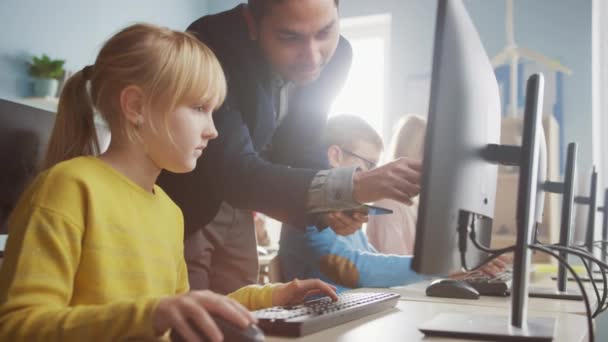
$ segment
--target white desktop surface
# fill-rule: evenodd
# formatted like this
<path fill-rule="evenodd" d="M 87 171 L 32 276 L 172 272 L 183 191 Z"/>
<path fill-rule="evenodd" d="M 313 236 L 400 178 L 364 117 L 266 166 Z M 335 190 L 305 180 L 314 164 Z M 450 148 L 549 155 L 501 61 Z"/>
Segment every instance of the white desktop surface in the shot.
<path fill-rule="evenodd" d="M 347 342 L 404 341 L 471 341 L 467 340 L 441 338 L 427 338 L 418 330 L 419 326 L 441 313 L 455 313 L 498 314 L 508 316 L 509 312 L 505 308 L 486 306 L 461 305 L 457 304 L 399 300 L 396 308 L 389 310 L 309 335 L 299 338 L 287 338 L 267 336 L 266 341 L 271 342 L 294 341 L 310 342 L 327 341 Z M 556 317 L 556 323 L 555 342 L 573 342 L 584 341 L 587 335 L 586 320 L 584 316 L 559 312 L 546 312 L 530 311 L 529 317 Z"/>
<path fill-rule="evenodd" d="M 426 281 L 406 286 L 387 288 L 366 288 L 351 290 L 355 292 L 387 292 L 401 294 L 401 300 L 436 303 L 447 303 L 451 304 L 501 308 L 506 312 L 510 311 L 511 301 L 511 297 L 502 297 L 482 296 L 477 300 L 447 298 L 429 297 L 425 294 L 426 287 L 430 281 Z M 530 311 L 547 312 L 560 312 L 577 314 L 586 315 L 584 301 L 560 300 L 541 298 L 529 298 L 528 303 L 528 308 Z M 556 283 L 549 278 L 543 278 L 536 281 L 531 281 L 530 287 L 556 288 Z M 595 308 L 597 302 L 593 290 L 588 289 L 587 292 L 592 309 Z M 567 287 L 574 289 L 579 287 L 574 283 L 570 282 Z"/>

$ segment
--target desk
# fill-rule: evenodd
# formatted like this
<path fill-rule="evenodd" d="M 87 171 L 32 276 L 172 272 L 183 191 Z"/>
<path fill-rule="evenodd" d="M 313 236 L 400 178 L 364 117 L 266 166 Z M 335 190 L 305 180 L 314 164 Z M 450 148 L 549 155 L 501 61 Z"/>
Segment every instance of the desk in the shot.
<path fill-rule="evenodd" d="M 426 297 L 425 292 L 428 281 L 410 285 L 386 289 L 374 288 L 351 290 L 355 292 L 388 292 L 397 293 L 401 295 L 396 308 L 341 325 L 297 339 L 267 336 L 267 341 L 274 342 L 296 341 L 300 342 L 325 341 L 351 342 L 364 341 L 471 341 L 442 338 L 424 338 L 423 334 L 417 330 L 419 326 L 441 313 L 482 313 L 510 316 L 511 297 L 495 297 L 483 296 L 478 300 L 472 300 Z M 555 341 L 586 341 L 587 333 L 587 323 L 583 301 L 558 300 L 539 298 L 529 298 L 528 307 L 528 317 L 556 317 L 556 324 Z M 552 288 L 556 286 L 555 282 L 544 276 L 531 278 L 531 287 L 547 287 Z M 594 293 L 588 292 L 593 308 L 596 302 Z"/>
<path fill-rule="evenodd" d="M 266 341 L 271 342 L 285 342 L 289 341 L 308 342 L 328 341 L 347 342 L 392 341 L 471 341 L 441 338 L 425 338 L 423 334 L 418 331 L 418 327 L 439 313 L 458 312 L 464 313 L 469 312 L 493 314 L 503 314 L 508 317 L 509 312 L 502 308 L 483 306 L 462 305 L 447 303 L 440 303 L 400 300 L 395 308 L 322 331 L 296 339 L 267 336 Z M 530 318 L 535 316 L 556 317 L 556 330 L 554 342 L 571 342 L 584 341 L 587 335 L 585 316 L 563 313 L 531 312 L 529 314 Z"/>
<path fill-rule="evenodd" d="M 435 303 L 447 303 L 459 305 L 467 305 L 500 308 L 506 313 L 509 312 L 511 304 L 511 297 L 502 297 L 482 296 L 477 300 L 445 298 L 430 297 L 426 296 L 425 291 L 429 281 L 418 283 L 400 287 L 388 288 L 367 288 L 352 290 L 356 292 L 387 292 L 400 294 L 402 300 Z M 575 314 L 586 315 L 584 301 L 560 300 L 541 298 L 529 298 L 528 305 L 529 311 L 548 312 L 561 312 Z M 556 283 L 549 278 L 543 278 L 532 281 L 530 287 L 535 287 L 556 288 Z M 592 289 L 587 291 L 592 309 L 595 308 L 597 301 Z M 572 288 L 578 287 L 574 282 L 567 285 Z"/>

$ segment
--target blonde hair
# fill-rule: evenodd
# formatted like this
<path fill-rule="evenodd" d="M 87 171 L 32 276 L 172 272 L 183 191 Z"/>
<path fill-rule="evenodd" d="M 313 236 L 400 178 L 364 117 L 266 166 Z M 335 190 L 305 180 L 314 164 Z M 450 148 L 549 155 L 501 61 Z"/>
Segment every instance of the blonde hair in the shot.
<path fill-rule="evenodd" d="M 227 89 L 225 76 L 219 62 L 211 50 L 190 33 L 181 32 L 148 24 L 135 24 L 124 29 L 108 40 L 101 49 L 94 64 L 78 72 L 67 80 L 60 97 L 57 116 L 49 144 L 45 164 L 46 169 L 62 161 L 83 155 L 95 155 L 101 153 L 94 125 L 94 109 L 98 110 L 108 124 L 113 137 L 120 135 L 133 139 L 134 127 L 129 124 L 122 112 L 120 101 L 120 93 L 128 86 L 135 85 L 142 89 L 146 99 L 145 107 L 153 110 L 155 115 L 164 115 L 165 121 L 168 115 L 179 105 L 196 101 L 217 109 L 225 99 Z"/>
<path fill-rule="evenodd" d="M 393 136 L 391 143 L 390 161 L 396 159 L 403 157 L 419 160 L 423 160 L 424 148 L 424 143 L 426 132 L 426 120 L 421 116 L 413 114 L 407 115 L 398 122 L 396 131 Z"/>

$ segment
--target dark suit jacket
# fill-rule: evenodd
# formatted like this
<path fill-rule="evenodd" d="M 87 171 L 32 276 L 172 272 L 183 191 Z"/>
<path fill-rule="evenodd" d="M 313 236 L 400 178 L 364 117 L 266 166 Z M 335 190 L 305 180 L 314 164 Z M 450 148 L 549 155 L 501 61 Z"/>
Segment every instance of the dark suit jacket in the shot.
<path fill-rule="evenodd" d="M 213 116 L 220 136 L 211 141 L 193 172 L 186 174 L 161 173 L 158 183 L 184 211 L 186 231 L 191 232 L 210 222 L 215 215 L 221 202 L 225 201 L 234 207 L 258 211 L 290 223 L 307 224 L 306 209 L 307 193 L 313 176 L 320 170 L 328 168 L 326 154 L 321 145 L 320 138 L 325 125 L 327 112 L 331 103 L 344 83 L 352 61 L 352 51 L 349 43 L 341 37 L 333 58 L 324 68 L 319 78 L 309 85 L 297 89 L 289 104 L 290 111 L 283 120 L 279 127 L 275 127 L 275 112 L 271 86 L 271 73 L 258 48 L 250 39 L 241 5 L 229 11 L 203 17 L 191 24 L 188 30 L 194 33 L 214 51 L 221 63 L 227 77 L 228 93 L 226 101 Z"/>

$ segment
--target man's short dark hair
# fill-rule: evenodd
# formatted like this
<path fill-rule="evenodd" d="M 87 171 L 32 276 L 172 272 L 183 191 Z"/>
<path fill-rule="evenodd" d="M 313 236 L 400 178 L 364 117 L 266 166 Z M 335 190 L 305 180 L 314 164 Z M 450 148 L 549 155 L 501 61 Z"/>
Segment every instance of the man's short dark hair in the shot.
<path fill-rule="evenodd" d="M 285 1 L 286 0 L 248 0 L 248 7 L 250 11 L 255 18 L 259 19 L 266 15 L 270 12 L 271 6 Z M 337 7 L 339 4 L 339 0 L 334 0 Z"/>

